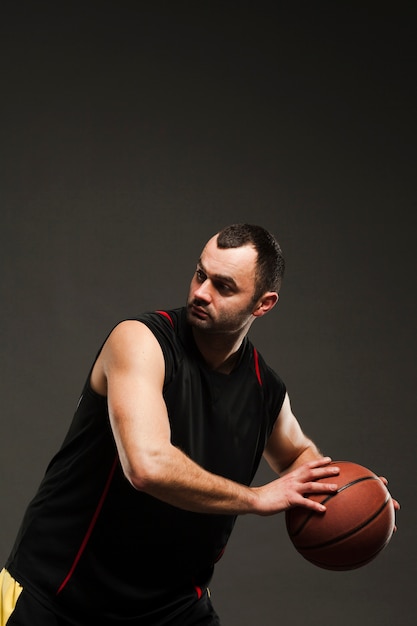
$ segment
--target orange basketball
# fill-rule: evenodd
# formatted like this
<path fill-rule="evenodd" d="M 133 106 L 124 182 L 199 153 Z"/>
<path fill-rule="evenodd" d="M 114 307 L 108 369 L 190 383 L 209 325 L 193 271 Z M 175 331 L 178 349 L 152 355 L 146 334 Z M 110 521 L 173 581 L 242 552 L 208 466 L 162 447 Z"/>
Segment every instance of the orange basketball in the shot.
<path fill-rule="evenodd" d="M 338 476 L 319 480 L 318 482 L 332 482 L 338 485 L 337 491 L 331 494 L 308 495 L 311 499 L 321 502 L 326 506 L 326 513 L 320 513 L 301 507 L 296 507 L 286 511 L 286 525 L 288 534 L 297 551 L 306 559 L 315 565 L 329 570 L 348 570 L 358 568 L 372 561 L 388 544 L 393 534 L 395 523 L 395 512 L 390 493 L 377 475 L 367 468 L 349 461 L 336 461 L 331 463 L 341 468 Z"/>

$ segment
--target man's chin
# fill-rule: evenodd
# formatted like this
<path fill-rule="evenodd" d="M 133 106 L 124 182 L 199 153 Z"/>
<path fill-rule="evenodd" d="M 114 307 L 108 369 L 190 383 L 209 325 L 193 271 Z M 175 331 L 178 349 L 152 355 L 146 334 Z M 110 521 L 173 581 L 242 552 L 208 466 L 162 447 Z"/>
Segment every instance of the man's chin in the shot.
<path fill-rule="evenodd" d="M 187 320 L 189 324 L 193 327 L 203 329 L 209 329 L 211 325 L 211 319 L 207 316 L 204 317 L 197 314 L 191 310 L 187 310 Z"/>
<path fill-rule="evenodd" d="M 235 329 L 220 326 L 214 324 L 212 318 L 201 319 L 192 314 L 187 314 L 187 320 L 189 324 L 195 331 L 199 331 L 208 335 L 229 335 L 234 333 Z"/>

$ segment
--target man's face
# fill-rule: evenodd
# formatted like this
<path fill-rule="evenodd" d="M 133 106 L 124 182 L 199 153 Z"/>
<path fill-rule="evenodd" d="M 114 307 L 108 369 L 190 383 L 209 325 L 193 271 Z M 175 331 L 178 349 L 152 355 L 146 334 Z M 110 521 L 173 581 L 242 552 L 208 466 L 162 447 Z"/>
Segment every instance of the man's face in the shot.
<path fill-rule="evenodd" d="M 207 244 L 203 251 L 191 283 L 187 303 L 187 319 L 194 328 L 213 333 L 232 333 L 242 329 L 253 321 L 252 313 L 255 308 L 254 298 L 255 288 L 255 276 L 257 253 L 253 245 L 246 245 L 239 248 L 221 249 L 217 247 L 217 234 Z"/>

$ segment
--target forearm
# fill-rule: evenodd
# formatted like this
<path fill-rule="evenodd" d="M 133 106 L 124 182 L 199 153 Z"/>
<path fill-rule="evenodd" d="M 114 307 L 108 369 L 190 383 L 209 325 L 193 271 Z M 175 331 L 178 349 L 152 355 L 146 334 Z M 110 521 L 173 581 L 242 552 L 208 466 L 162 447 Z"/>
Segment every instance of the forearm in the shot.
<path fill-rule="evenodd" d="M 313 441 L 307 439 L 305 446 L 297 456 L 280 471 L 280 475 L 284 475 L 289 472 L 293 471 L 293 470 L 307 462 L 316 460 L 322 458 L 323 456 Z"/>
<path fill-rule="evenodd" d="M 256 490 L 207 471 L 196 463 L 177 448 L 171 445 L 164 450 L 160 450 L 138 464 L 135 471 L 130 471 L 127 477 L 135 488 L 172 505 L 195 512 L 217 514 L 227 514 L 234 515 L 239 514 L 256 513 L 260 511 L 259 499 Z"/>
<path fill-rule="evenodd" d="M 138 489 L 172 505 L 194 512 L 216 514 L 240 515 L 250 513 L 266 516 L 279 513 L 294 505 L 300 505 L 320 511 L 325 510 L 323 505 L 304 496 L 310 493 L 333 491 L 338 485 L 317 483 L 318 479 L 332 476 L 339 470 L 327 467 L 331 459 L 322 457 L 319 453 L 306 449 L 293 463 L 298 467 L 288 474 L 259 487 L 248 487 L 206 471 L 175 447 L 171 446 L 164 452 L 158 452 L 150 463 L 140 463 L 141 469 L 127 476 L 132 484 Z M 313 455 L 315 459 L 304 463 L 305 457 Z"/>

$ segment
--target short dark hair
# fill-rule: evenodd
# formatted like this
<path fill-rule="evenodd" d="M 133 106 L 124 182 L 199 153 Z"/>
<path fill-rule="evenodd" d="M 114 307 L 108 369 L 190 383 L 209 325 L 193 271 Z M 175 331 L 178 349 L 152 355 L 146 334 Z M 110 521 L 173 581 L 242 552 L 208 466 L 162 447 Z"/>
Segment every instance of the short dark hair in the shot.
<path fill-rule="evenodd" d="M 233 224 L 225 227 L 218 233 L 217 244 L 218 248 L 237 248 L 246 245 L 252 245 L 257 252 L 256 285 L 254 300 L 258 300 L 265 292 L 270 291 L 279 292 L 284 274 L 285 268 L 285 260 L 280 246 L 274 235 L 273 235 L 261 226 L 245 223 L 243 224 Z"/>

